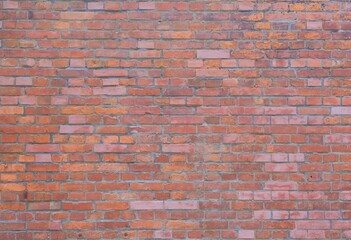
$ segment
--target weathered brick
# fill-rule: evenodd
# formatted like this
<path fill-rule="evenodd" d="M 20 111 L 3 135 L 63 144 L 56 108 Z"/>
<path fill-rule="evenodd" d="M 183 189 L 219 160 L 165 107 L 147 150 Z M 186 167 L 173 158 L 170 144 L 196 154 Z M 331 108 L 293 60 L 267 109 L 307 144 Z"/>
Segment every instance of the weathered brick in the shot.
<path fill-rule="evenodd" d="M 69 133 L 67 134 L 74 133 L 92 133 L 94 129 L 93 126 L 79 125 L 72 126 L 66 125 L 61 125 L 60 128 L 60 133 Z"/>
<path fill-rule="evenodd" d="M 99 77 L 119 77 L 128 76 L 128 74 L 127 70 L 118 70 L 106 69 L 104 70 L 100 69 L 102 70 L 94 70 L 94 76 Z"/>
<path fill-rule="evenodd" d="M 255 231 L 251 230 L 239 230 L 239 234 L 238 237 L 241 238 L 245 239 L 247 238 L 251 239 L 255 238 Z"/>
<path fill-rule="evenodd" d="M 103 9 L 104 5 L 104 3 L 102 2 L 88 2 L 88 9 L 99 10 Z"/>
<path fill-rule="evenodd" d="M 19 3 L 14 1 L 5 1 L 2 3 L 2 7 L 5 9 L 17 9 L 19 5 Z"/>
<path fill-rule="evenodd" d="M 229 50 L 197 50 L 197 58 L 205 58 L 203 59 L 212 58 L 230 58 L 230 54 Z"/>
<path fill-rule="evenodd" d="M 134 202 L 130 202 L 130 208 L 133 209 L 139 210 L 150 209 L 148 210 L 155 209 L 164 209 L 164 205 L 163 201 L 132 201 Z"/>
<path fill-rule="evenodd" d="M 155 9 L 155 2 L 139 2 L 139 9 L 150 10 L 151 10 Z"/>
<path fill-rule="evenodd" d="M 162 147 L 163 152 L 193 152 L 194 150 L 194 146 L 186 144 L 164 144 Z"/>
<path fill-rule="evenodd" d="M 97 152 L 125 152 L 127 150 L 127 146 L 126 145 L 110 144 L 97 144 L 95 145 L 94 146 L 94 151 Z"/>
<path fill-rule="evenodd" d="M 198 202 L 194 201 L 165 201 L 164 206 L 165 204 L 165 209 L 198 209 L 199 207 Z"/>
<path fill-rule="evenodd" d="M 265 170 L 269 172 L 296 172 L 297 170 L 297 164 L 293 163 L 288 163 L 274 164 L 266 163 L 265 166 Z"/>

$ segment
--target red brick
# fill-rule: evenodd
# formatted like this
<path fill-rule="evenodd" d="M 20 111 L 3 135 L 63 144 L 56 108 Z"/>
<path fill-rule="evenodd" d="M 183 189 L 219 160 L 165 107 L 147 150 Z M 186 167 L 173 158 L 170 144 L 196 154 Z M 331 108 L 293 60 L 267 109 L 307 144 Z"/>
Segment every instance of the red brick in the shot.
<path fill-rule="evenodd" d="M 93 191 L 95 188 L 94 184 L 90 183 L 65 183 L 61 184 L 61 190 L 64 191 Z"/>
<path fill-rule="evenodd" d="M 90 164 L 81 164 L 78 163 L 74 164 L 61 164 L 60 166 L 60 170 L 64 172 L 76 172 L 76 171 L 80 172 L 89 171 L 93 171 L 94 169 L 94 165 Z"/>
<path fill-rule="evenodd" d="M 0 203 L 0 210 L 18 211 L 24 211 L 26 208 L 25 203 L 21 203 L 17 202 L 13 203 L 14 202 L 9 203 L 11 202 L 2 202 L 4 203 Z"/>
<path fill-rule="evenodd" d="M 12 114 L 17 114 L 15 115 L 22 114 L 24 113 L 24 108 L 22 107 L 9 106 L 7 107 L 4 106 L 0 107 L 0 114 L 2 115 L 7 114 L 11 115 Z"/>
<path fill-rule="evenodd" d="M 30 183 L 29 185 L 28 183 L 26 189 L 29 191 L 39 192 L 43 191 L 50 192 L 55 191 L 59 191 L 60 187 L 59 183 L 49 183 L 45 184 L 37 183 Z"/>
<path fill-rule="evenodd" d="M 163 33 L 163 37 L 166 39 L 192 39 L 194 37 L 194 33 L 189 31 L 175 31 L 173 32 L 165 32 Z"/>
<path fill-rule="evenodd" d="M 96 204 L 96 210 L 125 210 L 129 208 L 128 203 L 126 202 L 99 202 L 97 203 Z"/>
<path fill-rule="evenodd" d="M 23 184 L 7 183 L 5 184 L 0 184 L 0 189 L 2 192 L 11 191 L 21 191 L 25 190 L 25 186 Z"/>
<path fill-rule="evenodd" d="M 26 149 L 27 152 L 58 152 L 59 150 L 59 146 L 56 144 L 27 144 Z"/>
<path fill-rule="evenodd" d="M 342 221 L 336 220 L 338 221 L 332 221 L 332 229 L 344 229 L 349 230 L 351 225 L 351 221 L 347 220 L 349 221 Z"/>
<path fill-rule="evenodd" d="M 71 20 L 81 20 L 92 19 L 94 16 L 94 12 L 61 12 L 60 16 L 62 19 Z"/>
<path fill-rule="evenodd" d="M 79 222 L 71 221 L 67 223 L 63 223 L 63 229 L 70 230 L 79 230 L 94 229 L 95 223 L 91 222 Z"/>
<path fill-rule="evenodd" d="M 98 127 L 96 131 L 97 133 L 108 134 L 126 134 L 127 132 L 127 128 L 125 127 L 117 127 L 119 126 L 113 127 L 108 126 L 104 126 L 102 127 Z"/>
<path fill-rule="evenodd" d="M 181 69 L 177 70 L 171 69 L 166 69 L 164 72 L 164 76 L 167 77 L 177 77 L 188 78 L 195 77 L 195 71 L 191 70 L 187 70 Z"/>
<path fill-rule="evenodd" d="M 162 221 L 150 220 L 139 220 L 137 221 L 131 221 L 130 223 L 130 227 L 133 229 L 157 229 L 162 228 L 163 224 L 164 225 Z"/>
<path fill-rule="evenodd" d="M 62 205 L 62 209 L 65 210 L 83 211 L 86 210 L 93 210 L 93 204 L 90 202 L 77 202 L 79 203 L 73 202 L 63 202 Z"/>
<path fill-rule="evenodd" d="M 257 219 L 261 220 L 264 219 L 271 219 L 272 217 L 271 211 L 261 210 L 263 211 L 255 211 L 254 214 L 254 218 Z"/>
<path fill-rule="evenodd" d="M 92 114 L 92 107 L 86 106 L 64 106 L 66 107 L 62 107 L 61 112 L 63 114 L 72 115 L 70 114 L 79 115 L 85 115 Z"/>
<path fill-rule="evenodd" d="M 10 223 L 0 223 L 0 228 L 5 231 L 14 231 L 25 230 L 25 223 L 17 223 L 14 222 Z"/>
<path fill-rule="evenodd" d="M 187 221 L 175 220 L 171 220 L 166 223 L 166 227 L 170 229 L 195 229 L 199 227 L 199 226 L 198 222 Z"/>
<path fill-rule="evenodd" d="M 299 229 L 329 229 L 330 227 L 330 222 L 328 221 L 322 221 L 318 220 L 314 221 L 312 220 L 304 221 L 300 220 L 296 222 L 296 228 Z"/>

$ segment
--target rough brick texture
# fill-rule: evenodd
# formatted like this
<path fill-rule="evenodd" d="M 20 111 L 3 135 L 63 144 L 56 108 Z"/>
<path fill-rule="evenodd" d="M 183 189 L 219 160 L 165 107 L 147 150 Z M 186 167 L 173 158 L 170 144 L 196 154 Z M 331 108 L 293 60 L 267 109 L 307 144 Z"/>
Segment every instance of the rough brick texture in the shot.
<path fill-rule="evenodd" d="M 346 1 L 321 0 L 297 1 L 272 0 L 212 1 L 203 0 L 195 1 L 8 1 L 0 2 L 0 229 L 0 239 L 282 239 L 351 239 L 351 4 Z"/>

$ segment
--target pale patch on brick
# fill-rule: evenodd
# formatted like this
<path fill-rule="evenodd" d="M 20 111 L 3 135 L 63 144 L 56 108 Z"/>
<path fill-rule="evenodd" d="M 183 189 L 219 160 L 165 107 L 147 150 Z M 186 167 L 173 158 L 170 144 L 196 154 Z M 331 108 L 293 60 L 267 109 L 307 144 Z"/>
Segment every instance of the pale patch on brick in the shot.
<path fill-rule="evenodd" d="M 155 2 L 139 2 L 139 9 L 146 10 L 151 10 L 155 9 Z"/>
<path fill-rule="evenodd" d="M 85 60 L 81 59 L 71 59 L 70 62 L 70 67 L 75 68 L 84 68 L 85 66 Z"/>
<path fill-rule="evenodd" d="M 230 50 L 197 50 L 197 58 L 216 58 L 230 58 Z"/>
<path fill-rule="evenodd" d="M 307 238 L 312 239 L 325 239 L 325 232 L 320 230 L 308 230 L 307 237 Z"/>
<path fill-rule="evenodd" d="M 11 77 L 8 77 L 0 76 L 0 85 L 3 86 L 10 86 L 15 84 L 15 78 Z"/>
<path fill-rule="evenodd" d="M 127 150 L 127 146 L 126 145 L 112 144 L 95 144 L 94 147 L 94 152 L 125 152 Z"/>
<path fill-rule="evenodd" d="M 52 162 L 52 159 L 50 154 L 36 154 L 35 157 L 35 162 Z"/>
<path fill-rule="evenodd" d="M 271 211 L 263 210 L 259 211 L 254 211 L 254 219 L 258 220 L 267 219 L 271 219 Z"/>
<path fill-rule="evenodd" d="M 340 194 L 340 198 L 341 200 L 345 200 L 350 201 L 351 199 L 351 191 L 342 191 Z"/>
<path fill-rule="evenodd" d="M 330 222 L 325 220 L 298 220 L 300 221 L 296 221 L 296 228 L 299 229 L 330 229 Z"/>
<path fill-rule="evenodd" d="M 284 153 L 272 153 L 272 162 L 288 162 L 288 154 Z"/>
<path fill-rule="evenodd" d="M 285 200 L 289 200 L 289 192 L 287 191 L 272 191 L 272 200 L 278 200 L 280 201 Z"/>
<path fill-rule="evenodd" d="M 248 239 L 254 239 L 255 237 L 255 231 L 253 230 L 239 230 L 238 238 L 239 236 L 239 238 Z"/>
<path fill-rule="evenodd" d="M 3 9 L 17 9 L 19 5 L 20 4 L 16 1 L 4 1 L 2 4 Z"/>
<path fill-rule="evenodd" d="M 273 219 L 281 220 L 282 219 L 288 219 L 289 217 L 289 212 L 287 211 L 274 211 L 272 212 L 273 216 Z"/>
<path fill-rule="evenodd" d="M 239 139 L 240 135 L 236 134 L 227 134 L 229 135 L 224 135 L 223 138 L 223 142 L 226 143 L 238 143 L 239 141 Z"/>
<path fill-rule="evenodd" d="M 228 77 L 229 75 L 229 74 L 228 70 L 212 69 L 197 69 L 196 72 L 196 76 L 201 77 Z"/>
<path fill-rule="evenodd" d="M 240 191 L 239 194 L 238 198 L 240 199 L 238 200 L 252 200 L 253 198 L 253 192 L 251 191 Z"/>
<path fill-rule="evenodd" d="M 254 200 L 259 200 L 257 201 L 264 200 L 271 200 L 271 192 L 260 192 L 256 191 L 255 193 L 254 191 Z"/>
<path fill-rule="evenodd" d="M 95 76 L 100 77 L 111 77 L 124 76 L 128 76 L 128 74 L 127 70 L 115 70 L 109 69 L 105 69 L 103 70 L 94 70 L 94 72 L 93 72 Z"/>
<path fill-rule="evenodd" d="M 93 88 L 93 94 L 96 95 L 126 95 L 127 91 L 128 90 L 124 87 L 105 87 L 101 88 Z"/>
<path fill-rule="evenodd" d="M 332 107 L 331 110 L 331 114 L 336 115 L 350 115 L 351 113 L 351 107 Z"/>
<path fill-rule="evenodd" d="M 297 164 L 293 163 L 286 163 L 276 164 L 266 163 L 265 166 L 265 171 L 270 172 L 296 172 L 297 170 Z"/>
<path fill-rule="evenodd" d="M 145 210 L 160 209 L 164 209 L 164 205 L 163 201 L 133 201 L 131 202 L 130 203 L 130 208 L 136 210 Z"/>
<path fill-rule="evenodd" d="M 271 154 L 256 154 L 254 158 L 255 162 L 271 162 Z"/>
<path fill-rule="evenodd" d="M 172 232 L 170 231 L 158 230 L 154 232 L 154 236 L 155 238 L 164 239 L 171 239 L 172 235 Z"/>
<path fill-rule="evenodd" d="M 300 153 L 289 153 L 289 162 L 303 162 L 305 158 L 304 155 L 305 154 Z"/>
<path fill-rule="evenodd" d="M 151 41 L 138 41 L 138 48 L 149 48 L 151 49 L 155 47 L 155 42 Z"/>
<path fill-rule="evenodd" d="M 307 238 L 307 231 L 305 230 L 293 230 L 290 232 L 290 236 L 293 238 L 302 239 L 304 238 Z"/>
<path fill-rule="evenodd" d="M 299 185 L 295 182 L 281 182 L 277 181 L 275 182 L 266 182 L 265 184 L 265 188 L 263 189 L 272 190 L 297 190 L 298 186 Z"/>
<path fill-rule="evenodd" d="M 308 213 L 307 215 L 307 211 L 290 211 L 290 218 L 293 219 L 307 219 Z"/>
<path fill-rule="evenodd" d="M 86 123 L 86 117 L 81 115 L 70 115 L 68 120 L 70 124 L 82 124 Z"/>
<path fill-rule="evenodd" d="M 65 125 L 61 125 L 60 128 L 60 133 L 92 133 L 94 129 L 94 127 L 93 126 L 79 125 L 73 126 Z"/>
<path fill-rule="evenodd" d="M 194 150 L 194 146 L 190 144 L 163 144 L 162 147 L 162 151 L 165 152 L 184 152 L 193 152 Z"/>
<path fill-rule="evenodd" d="M 344 237 L 348 239 L 351 239 L 351 230 L 347 230 L 349 231 L 344 231 L 343 234 Z"/>
<path fill-rule="evenodd" d="M 104 3 L 102 2 L 88 2 L 88 9 L 96 10 L 100 10 L 103 9 L 104 5 Z"/>
<path fill-rule="evenodd" d="M 194 209 L 198 209 L 199 207 L 199 205 L 197 201 L 165 201 L 165 209 L 189 209 L 187 210 Z"/>
<path fill-rule="evenodd" d="M 61 222 L 59 221 L 52 221 L 54 222 L 49 222 L 49 229 L 52 230 L 62 230 Z"/>

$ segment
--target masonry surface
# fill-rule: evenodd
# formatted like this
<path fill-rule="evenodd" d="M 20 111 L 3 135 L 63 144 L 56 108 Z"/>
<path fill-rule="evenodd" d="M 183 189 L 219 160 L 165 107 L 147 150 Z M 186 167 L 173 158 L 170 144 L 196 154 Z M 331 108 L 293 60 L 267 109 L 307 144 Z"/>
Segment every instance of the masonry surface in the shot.
<path fill-rule="evenodd" d="M 154 2 L 114 1 L 87 2 L 83 1 L 0 1 L 0 239 L 294 239 L 351 239 L 351 4 L 344 1 L 208 1 L 158 1 Z"/>

